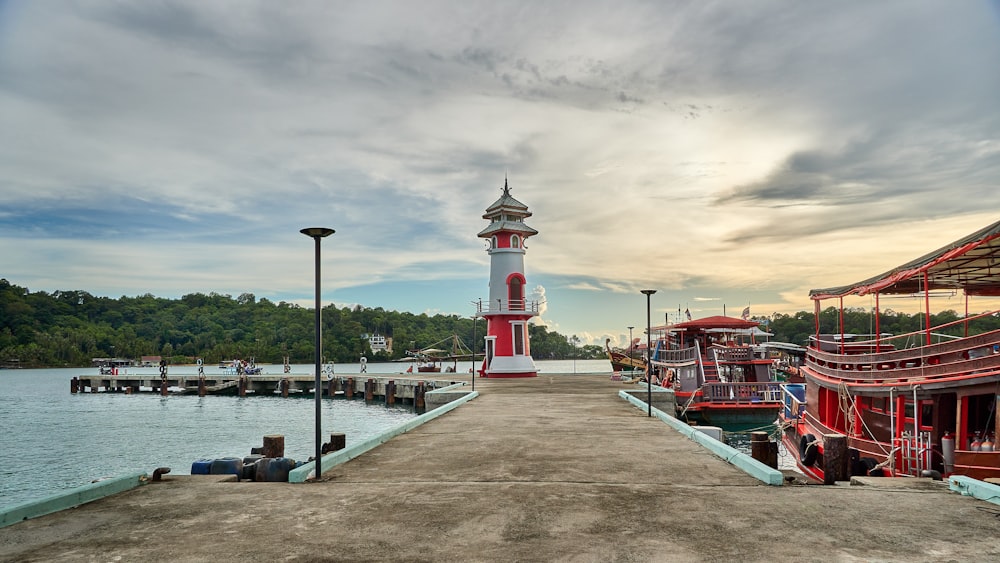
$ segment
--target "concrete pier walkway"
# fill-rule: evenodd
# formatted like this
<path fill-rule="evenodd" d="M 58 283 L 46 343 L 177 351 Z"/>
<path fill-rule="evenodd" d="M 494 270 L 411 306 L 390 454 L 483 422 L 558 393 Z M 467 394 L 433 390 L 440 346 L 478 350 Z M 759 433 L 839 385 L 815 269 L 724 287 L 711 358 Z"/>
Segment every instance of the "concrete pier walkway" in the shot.
<path fill-rule="evenodd" d="M 667 561 L 746 560 L 789 561 L 867 560 L 914 561 L 983 561 L 1000 559 L 1000 507 L 947 491 L 947 485 L 920 480 L 887 481 L 887 486 L 765 486 L 619 398 L 616 392 L 625 386 L 604 376 L 544 375 L 526 380 L 476 380 L 480 398 L 326 473 L 322 482 L 305 484 L 228 482 L 217 476 L 165 476 L 165 480 L 76 508 L 0 529 L 0 560 L 5 561 L 455 561 Z"/>

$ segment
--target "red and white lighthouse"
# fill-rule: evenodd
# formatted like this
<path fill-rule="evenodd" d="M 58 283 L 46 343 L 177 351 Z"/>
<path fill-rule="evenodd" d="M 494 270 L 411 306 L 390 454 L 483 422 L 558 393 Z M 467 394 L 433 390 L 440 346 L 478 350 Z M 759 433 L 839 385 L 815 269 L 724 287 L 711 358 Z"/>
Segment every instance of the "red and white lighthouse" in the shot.
<path fill-rule="evenodd" d="M 524 219 L 532 215 L 526 206 L 510 195 L 506 179 L 502 196 L 488 208 L 483 216 L 490 224 L 477 234 L 488 241 L 487 251 L 491 258 L 490 273 L 490 293 L 488 302 L 478 302 L 478 314 L 487 319 L 486 354 L 480 373 L 485 377 L 498 378 L 537 377 L 537 370 L 530 353 L 528 319 L 538 315 L 538 301 L 528 301 L 525 296 L 524 258 L 527 238 L 538 234 L 535 230 L 525 224 Z"/>

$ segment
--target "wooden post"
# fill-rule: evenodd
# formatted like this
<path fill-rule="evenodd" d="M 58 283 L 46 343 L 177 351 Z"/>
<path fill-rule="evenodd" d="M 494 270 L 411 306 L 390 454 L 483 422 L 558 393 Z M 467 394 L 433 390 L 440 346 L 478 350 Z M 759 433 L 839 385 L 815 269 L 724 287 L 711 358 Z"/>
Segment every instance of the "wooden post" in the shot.
<path fill-rule="evenodd" d="M 90 388 L 90 392 L 93 393 L 97 393 L 100 384 L 100 380 L 97 381 L 97 383 L 92 379 L 89 380 Z"/>
<path fill-rule="evenodd" d="M 365 389 L 365 401 L 372 401 L 374 396 L 374 392 L 375 384 L 374 379 L 369 378 L 366 382 Z"/>
<path fill-rule="evenodd" d="M 198 393 L 199 397 L 204 397 L 207 393 L 207 389 L 205 380 L 205 376 L 199 376 L 198 383 Z"/>
<path fill-rule="evenodd" d="M 416 409 L 425 409 L 425 399 L 424 395 L 426 391 L 425 384 L 422 380 L 415 389 L 414 392 L 414 405 Z"/>
<path fill-rule="evenodd" d="M 79 380 L 77 377 L 73 377 L 72 379 L 71 377 L 70 388 L 71 394 L 77 394 L 79 391 Z"/>
<path fill-rule="evenodd" d="M 336 385 L 339 378 L 334 378 L 329 380 L 328 384 L 327 395 L 328 397 L 333 398 L 336 393 Z"/>
<path fill-rule="evenodd" d="M 346 433 L 331 433 L 330 438 L 331 451 L 336 451 L 346 448 Z"/>
<path fill-rule="evenodd" d="M 283 398 L 287 398 L 289 393 L 289 380 L 286 378 L 281 378 L 280 385 L 281 395 Z M 319 390 L 320 394 L 323 390 Z M 279 456 L 274 456 L 277 457 Z"/>
<path fill-rule="evenodd" d="M 849 480 L 849 467 L 848 439 L 846 435 L 840 434 L 824 434 L 823 439 L 824 448 L 823 456 L 824 484 L 828 485 L 833 484 L 837 481 Z"/>
<path fill-rule="evenodd" d="M 167 396 L 168 394 L 168 387 L 167 382 L 165 378 L 164 377 L 161 381 L 160 392 L 161 396 Z"/>
<path fill-rule="evenodd" d="M 386 405 L 395 405 L 395 384 L 393 380 L 389 380 L 386 385 L 385 394 Z"/>
<path fill-rule="evenodd" d="M 772 443 L 767 432 L 759 431 L 751 433 L 751 456 L 758 461 L 773 468 L 777 468 L 777 443 Z"/>
<path fill-rule="evenodd" d="M 284 457 L 284 435 L 265 435 L 263 438 L 263 444 L 262 455 L 267 458 L 271 458 Z"/>
<path fill-rule="evenodd" d="M 245 377 L 240 376 L 238 380 L 238 395 L 245 398 L 247 389 L 247 382 Z"/>
<path fill-rule="evenodd" d="M 349 399 L 353 398 L 354 394 L 354 378 L 347 378 L 346 383 L 344 390 L 345 397 Z"/>

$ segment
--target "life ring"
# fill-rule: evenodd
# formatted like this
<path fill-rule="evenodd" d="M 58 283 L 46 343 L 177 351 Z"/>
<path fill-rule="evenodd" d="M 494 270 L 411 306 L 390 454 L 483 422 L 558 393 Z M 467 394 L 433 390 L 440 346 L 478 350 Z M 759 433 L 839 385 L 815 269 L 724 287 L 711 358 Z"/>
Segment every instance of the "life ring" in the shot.
<path fill-rule="evenodd" d="M 816 436 L 810 434 L 801 435 L 799 446 L 800 460 L 803 465 L 807 467 L 813 466 L 817 460 L 819 452 Z"/>
<path fill-rule="evenodd" d="M 196 363 L 198 366 L 202 366 L 203 364 L 203 360 L 200 358 L 198 358 L 196 362 Z"/>

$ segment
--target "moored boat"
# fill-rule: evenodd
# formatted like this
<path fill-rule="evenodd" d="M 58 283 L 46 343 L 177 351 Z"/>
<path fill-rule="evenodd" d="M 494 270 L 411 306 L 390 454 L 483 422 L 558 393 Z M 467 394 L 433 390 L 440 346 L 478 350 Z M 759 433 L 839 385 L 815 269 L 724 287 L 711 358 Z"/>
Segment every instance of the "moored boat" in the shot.
<path fill-rule="evenodd" d="M 810 291 L 818 320 L 822 301 L 837 298 L 840 311 L 839 330 L 823 332 L 818 321 L 800 370 L 805 383 L 783 385 L 783 441 L 804 473 L 821 481 L 832 469 L 825 458 L 827 442 L 836 443 L 846 436 L 850 475 L 931 476 L 957 474 L 977 478 L 1000 477 L 1000 451 L 994 451 L 993 438 L 1000 430 L 996 415 L 1000 385 L 1000 329 L 977 333 L 971 325 L 976 319 L 1000 315 L 998 310 L 969 315 L 969 297 L 1000 297 L 1000 222 L 887 272 L 853 284 Z M 881 332 L 879 296 L 918 296 L 922 305 L 923 330 L 895 336 Z M 871 296 L 874 302 L 872 335 L 845 334 L 843 323 L 844 297 Z M 965 317 L 933 326 L 931 312 L 931 295 L 947 292 L 949 296 L 961 291 L 965 299 Z"/>
<path fill-rule="evenodd" d="M 774 369 L 774 362 L 763 349 L 748 343 L 738 342 L 736 338 L 759 326 L 755 321 L 723 316 L 715 316 L 652 328 L 665 336 L 658 339 L 652 362 L 662 386 L 672 386 L 675 392 L 678 418 L 697 424 L 718 426 L 729 432 L 744 432 L 773 426 L 782 407 L 780 388 Z"/>
<path fill-rule="evenodd" d="M 640 373 L 645 374 L 647 367 L 647 363 L 645 359 L 641 357 L 636 357 L 637 347 L 631 345 L 629 350 L 613 349 L 610 346 L 610 339 L 606 339 L 605 346 L 609 361 L 611 362 L 613 372 Z"/>

